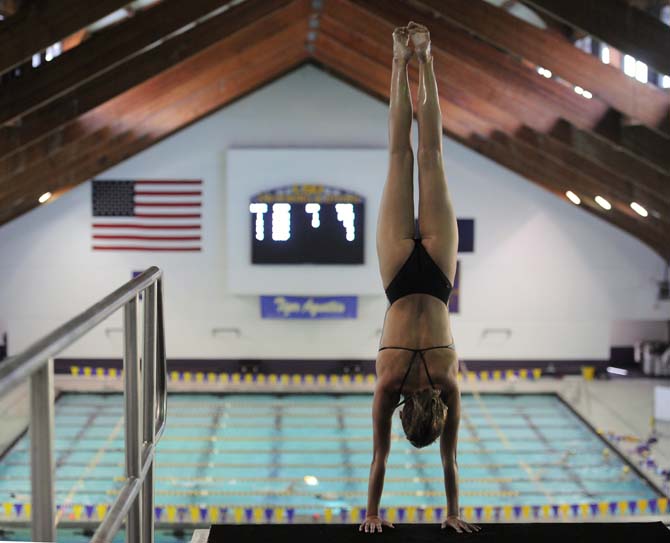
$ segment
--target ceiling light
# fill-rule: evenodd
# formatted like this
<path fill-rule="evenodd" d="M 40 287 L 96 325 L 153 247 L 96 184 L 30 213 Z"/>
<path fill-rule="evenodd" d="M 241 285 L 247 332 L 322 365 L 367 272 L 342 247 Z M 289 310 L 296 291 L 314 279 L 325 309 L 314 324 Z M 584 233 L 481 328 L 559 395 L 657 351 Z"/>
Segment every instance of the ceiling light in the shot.
<path fill-rule="evenodd" d="M 600 206 L 606 210 L 611 210 L 611 206 L 610 202 L 601 196 L 597 195 L 595 198 L 595 200 Z"/>
<path fill-rule="evenodd" d="M 612 374 L 625 376 L 629 373 L 626 369 L 614 367 L 607 367 L 607 372 Z"/>
<path fill-rule="evenodd" d="M 636 202 L 631 202 L 630 206 L 634 211 L 643 217 L 647 217 L 648 213 L 646 209 L 642 206 Z"/>
<path fill-rule="evenodd" d="M 39 203 L 44 203 L 48 201 L 51 198 L 52 194 L 51 192 L 47 192 L 43 194 L 38 198 Z"/>
<path fill-rule="evenodd" d="M 593 96 L 591 92 L 587 90 L 584 90 L 582 96 L 587 99 L 592 99 Z"/>
<path fill-rule="evenodd" d="M 583 88 L 579 86 L 575 86 L 574 88 L 574 92 L 578 94 L 578 95 L 582 95 L 584 93 L 584 89 Z"/>
<path fill-rule="evenodd" d="M 565 193 L 567 197 L 567 198 L 571 201 L 576 205 L 580 205 L 581 201 L 581 199 L 573 192 L 569 190 Z"/>

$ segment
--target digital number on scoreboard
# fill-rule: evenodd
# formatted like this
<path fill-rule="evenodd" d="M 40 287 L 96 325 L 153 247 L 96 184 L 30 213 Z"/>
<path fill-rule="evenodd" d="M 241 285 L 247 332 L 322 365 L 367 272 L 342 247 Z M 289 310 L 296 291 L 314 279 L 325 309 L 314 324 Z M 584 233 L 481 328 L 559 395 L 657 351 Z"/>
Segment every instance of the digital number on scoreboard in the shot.
<path fill-rule="evenodd" d="M 363 197 L 349 191 L 321 185 L 304 185 L 296 184 L 267 191 L 254 195 L 249 205 L 251 220 L 252 264 L 364 264 L 363 230 L 365 206 Z"/>

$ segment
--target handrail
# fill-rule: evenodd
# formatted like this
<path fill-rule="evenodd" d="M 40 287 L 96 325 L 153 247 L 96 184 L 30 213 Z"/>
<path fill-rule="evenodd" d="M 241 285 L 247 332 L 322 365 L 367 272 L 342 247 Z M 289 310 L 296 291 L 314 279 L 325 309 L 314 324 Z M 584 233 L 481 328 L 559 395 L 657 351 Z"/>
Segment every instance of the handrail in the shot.
<path fill-rule="evenodd" d="M 99 543 L 111 541 L 127 516 L 127 541 L 133 543 L 153 543 L 153 512 L 154 482 L 153 473 L 156 444 L 165 430 L 167 403 L 167 374 L 163 312 L 162 271 L 156 267 L 151 267 L 19 354 L 6 360 L 0 368 L 0 395 L 30 378 L 31 384 L 30 443 L 31 451 L 32 521 L 32 536 L 35 541 L 56 541 L 53 454 L 54 424 L 53 357 L 69 346 L 120 308 L 124 307 L 124 376 L 126 468 L 127 479 L 115 502 L 94 534 L 92 541 Z M 142 292 L 144 296 L 143 357 L 138 353 L 138 296 Z M 143 382 L 140 389 L 140 376 Z"/>
<path fill-rule="evenodd" d="M 156 267 L 152 267 L 122 286 L 89 308 L 29 347 L 20 354 L 7 358 L 0 367 L 0 395 L 22 382 L 35 371 L 43 366 L 48 359 L 56 355 L 108 317 L 130 300 L 139 292 L 160 279 L 162 272 Z"/>

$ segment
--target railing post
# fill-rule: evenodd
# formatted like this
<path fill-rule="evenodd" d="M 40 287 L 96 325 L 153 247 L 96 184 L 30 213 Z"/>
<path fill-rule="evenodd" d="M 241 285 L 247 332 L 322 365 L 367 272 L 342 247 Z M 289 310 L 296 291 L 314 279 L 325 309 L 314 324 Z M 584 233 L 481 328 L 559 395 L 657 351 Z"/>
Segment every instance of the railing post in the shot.
<path fill-rule="evenodd" d="M 30 379 L 30 430 L 32 517 L 32 539 L 37 542 L 56 542 L 55 509 L 53 445 L 54 439 L 54 399 L 53 376 L 53 360 L 49 359 L 47 363 L 33 373 Z"/>
<path fill-rule="evenodd" d="M 124 306 L 124 340 L 125 344 L 124 357 L 124 365 L 125 387 L 124 391 L 125 409 L 125 424 L 126 474 L 127 478 L 139 478 L 141 474 L 141 411 L 140 366 L 138 356 L 138 336 L 137 332 L 138 316 L 138 298 L 137 295 Z M 134 501 L 129 510 L 126 526 L 126 543 L 142 543 L 141 522 L 141 506 L 142 492 Z"/>
<path fill-rule="evenodd" d="M 155 282 L 145 290 L 144 304 L 143 381 L 144 386 L 143 433 L 144 447 L 154 444 L 155 436 L 156 402 L 155 404 L 156 387 L 157 321 L 157 284 Z M 153 543 L 154 539 L 154 459 L 146 473 L 141 496 L 142 503 L 143 533 L 143 543 Z"/>

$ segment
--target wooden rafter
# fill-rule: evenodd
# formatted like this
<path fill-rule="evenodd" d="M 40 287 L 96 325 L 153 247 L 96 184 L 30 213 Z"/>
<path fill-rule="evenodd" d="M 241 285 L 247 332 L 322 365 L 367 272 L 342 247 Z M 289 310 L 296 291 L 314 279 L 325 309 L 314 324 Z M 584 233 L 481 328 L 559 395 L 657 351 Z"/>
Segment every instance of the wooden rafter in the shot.
<path fill-rule="evenodd" d="M 316 41 L 315 58 L 321 62 L 323 67 L 364 91 L 385 101 L 388 101 L 388 89 L 390 82 L 390 68 L 377 63 L 354 49 L 350 49 L 342 44 L 337 44 L 326 36 L 320 34 Z M 480 141 L 496 141 L 492 138 L 496 133 L 486 122 L 469 115 L 458 107 L 442 98 L 441 103 L 445 132 L 454 139 L 494 160 L 498 157 L 477 143 Z M 670 252 L 668 248 L 668 237 L 658 231 L 650 230 L 638 221 L 615 209 L 611 214 L 597 213 L 599 217 L 628 232 L 648 245 L 666 259 L 670 259 Z M 533 173 L 525 162 L 513 163 L 506 156 L 506 161 L 497 161 L 503 165 L 530 179 L 537 177 L 537 183 L 553 192 L 558 196 L 565 200 L 566 183 L 559 185 L 544 181 L 548 177 Z M 517 144 L 516 155 L 524 155 L 525 148 Z M 417 85 L 416 74 L 412 74 L 411 79 L 413 85 Z M 589 207 L 593 200 L 587 199 Z M 593 213 L 598 211 L 592 207 Z"/>
<path fill-rule="evenodd" d="M 653 167 L 646 161 L 640 160 L 628 151 L 617 147 L 613 147 L 609 141 L 586 130 L 580 129 L 561 118 L 552 128 L 549 133 L 552 137 L 577 149 L 580 154 L 608 168 L 618 172 L 636 184 L 644 187 L 660 198 L 670 202 L 670 177 L 666 174 Z"/>
<path fill-rule="evenodd" d="M 0 23 L 0 74 L 29 60 L 32 55 L 94 22 L 129 3 L 129 0 L 97 0 L 93 2 L 86 0 L 46 0 L 39 2 L 29 2 L 12 17 Z"/>
<path fill-rule="evenodd" d="M 95 33 L 82 45 L 35 70 L 29 70 L 20 77 L 7 82 L 0 97 L 0 123 L 12 121 L 41 107 L 91 81 L 105 73 L 121 66 L 131 58 L 141 53 L 178 30 L 221 7 L 221 0 L 190 0 L 186 4 L 181 0 L 165 0 L 155 7 L 145 10 L 118 24 Z"/>
<path fill-rule="evenodd" d="M 484 138 L 475 134 L 469 141 L 470 147 L 478 151 L 489 158 L 537 184 L 564 200 L 566 191 L 572 188 L 566 181 L 564 177 L 557 176 L 553 170 L 547 171 L 544 161 L 528 154 L 526 148 L 519 148 L 517 142 L 505 135 L 498 134 L 496 138 Z M 613 211 L 607 212 L 597 204 L 592 196 L 582 198 L 582 208 L 594 215 L 609 222 L 614 224 L 635 237 L 653 249 L 667 261 L 670 261 L 670 246 L 667 235 L 650 232 L 646 229 L 640 229 L 638 219 Z"/>
<path fill-rule="evenodd" d="M 348 18 L 341 12 L 336 14 L 330 11 L 327 5 L 322 18 L 321 31 L 317 39 L 316 58 L 324 64 L 373 94 L 388 100 L 388 81 L 390 77 L 390 49 L 387 43 L 394 21 L 387 21 L 386 25 L 377 23 L 360 11 L 352 18 Z M 564 162 L 567 157 L 552 154 L 531 138 L 521 139 L 499 128 L 503 124 L 491 123 L 493 117 L 488 110 L 482 121 L 476 110 L 469 110 L 470 106 L 480 107 L 467 92 L 454 98 L 453 81 L 461 81 L 461 74 L 454 71 L 452 63 L 442 71 L 443 76 L 437 73 L 441 91 L 445 131 L 451 136 L 468 145 L 473 134 L 488 140 L 498 134 L 507 134 L 519 149 L 523 149 L 528 156 L 543 157 L 545 167 L 550 169 L 555 178 L 565 177 L 574 183 L 573 190 L 583 186 L 585 191 L 597 191 L 609 195 L 611 191 L 606 181 L 580 172 L 573 166 Z M 654 240 L 652 247 L 659 252 L 663 252 L 661 239 L 667 240 L 668 222 L 645 223 L 634 216 L 624 199 L 631 194 L 632 184 L 626 180 L 622 180 L 620 197 L 612 214 L 602 217 L 642 239 Z M 567 146 L 556 140 L 554 147 L 563 145 L 565 153 L 575 153 Z M 338 16 L 344 16 L 339 27 L 335 23 Z M 599 171 L 599 165 L 593 164 L 591 173 Z M 434 49 L 434 57 L 438 59 L 438 50 Z M 504 119 L 504 115 L 499 114 L 497 119 Z M 464 96 L 471 98 L 463 101 Z"/>
<path fill-rule="evenodd" d="M 538 76 L 532 68 L 518 61 L 520 54 L 472 37 L 473 30 L 461 28 L 439 16 L 437 25 L 433 13 L 415 8 L 417 1 L 425 6 L 433 0 L 406 0 L 390 3 L 379 0 L 325 0 L 316 25 L 310 0 L 247 1 L 139 55 L 128 54 L 115 68 L 66 89 L 63 96 L 22 117 L 20 127 L 0 131 L 0 224 L 36 206 L 36 199 L 45 191 L 60 193 L 92 177 L 308 59 L 308 50 L 322 66 L 371 94 L 388 101 L 392 27 L 412 19 L 431 27 L 446 134 L 564 198 L 566 187 L 582 194 L 585 208 L 640 239 L 670 260 L 670 185 L 662 151 L 663 136 L 643 126 L 624 125 L 622 115 L 600 100 L 586 101 L 567 88 Z M 648 208 L 653 215 L 645 221 L 636 216 L 627 205 L 634 199 Z M 612 201 L 615 209 L 605 214 L 592 200 L 600 191 Z M 415 84 L 418 74 L 413 66 L 409 74 Z M 89 73 L 100 73 L 99 67 L 92 63 Z M 83 52 L 89 41 L 79 47 Z"/>
<path fill-rule="evenodd" d="M 430 27 L 433 43 L 444 53 L 444 60 L 450 66 L 464 66 L 460 76 L 470 78 L 476 77 L 480 83 L 472 86 L 472 92 L 488 93 L 492 100 L 494 93 L 498 95 L 497 103 L 505 103 L 505 109 L 511 112 L 524 123 L 544 132 L 558 118 L 564 118 L 580 128 L 594 132 L 610 140 L 613 146 L 628 149 L 632 156 L 644 159 L 652 166 L 667 174 L 664 166 L 653 161 L 652 157 L 667 152 L 669 139 L 655 132 L 647 138 L 654 149 L 645 149 L 645 155 L 639 155 L 639 146 L 627 147 L 631 144 L 622 136 L 620 115 L 598 99 L 588 100 L 576 94 L 572 88 L 542 77 L 537 74 L 534 67 L 525 65 L 516 58 L 481 40 L 473 40 L 470 33 L 448 21 L 439 20 L 401 3 L 387 3 L 382 0 L 353 0 L 361 8 L 397 25 L 403 25 L 413 19 Z M 329 0 L 325 6 L 343 3 L 335 0 Z"/>
<path fill-rule="evenodd" d="M 466 50 L 467 41 L 459 42 L 442 39 L 445 33 L 453 38 L 454 33 L 434 23 L 431 28 L 436 59 L 445 69 L 445 92 L 457 98 L 474 113 L 489 119 L 497 119 L 498 125 L 511 133 L 520 126 L 528 126 L 541 133 L 548 133 L 565 118 L 561 115 L 567 108 L 557 105 L 554 111 L 551 91 L 565 91 L 561 86 L 537 76 L 505 55 L 491 54 L 485 43 L 469 39 L 477 47 L 471 51 Z M 325 15 L 331 13 L 342 20 L 349 28 L 357 30 L 364 36 L 364 29 L 373 25 L 375 17 L 391 25 L 404 24 L 415 14 L 405 12 L 389 14 L 376 8 L 372 14 L 365 9 L 366 1 L 331 0 L 326 4 Z M 603 151 L 607 149 L 621 161 L 629 161 L 627 171 L 651 170 L 670 187 L 670 178 L 633 154 L 595 132 L 590 132 L 591 126 L 572 112 L 568 122 L 580 121 L 579 125 L 600 145 Z M 526 75 L 524 70 L 532 76 L 531 83 L 537 80 L 541 89 L 530 87 L 526 78 L 520 79 L 514 74 Z M 568 91 L 569 100 L 577 99 L 577 104 L 591 106 L 590 101 L 579 98 L 574 92 Z M 599 124 L 607 111 L 602 108 L 596 110 L 593 122 Z M 639 176 L 635 174 L 630 178 L 642 184 L 650 175 Z M 668 191 L 661 190 L 656 193 L 664 198 L 670 198 Z M 575 144 L 575 150 L 588 157 L 588 153 Z M 430 23 L 425 17 L 412 17 L 419 22 Z M 598 126 L 599 131 L 610 132 L 609 127 Z M 478 53 L 476 61 L 470 61 L 469 56 Z M 555 102 L 566 96 L 564 92 L 556 97 Z M 502 119 L 507 116 L 507 124 L 503 124 Z M 489 55 L 489 61 L 482 60 Z M 492 116 L 497 109 L 496 117 Z"/>
<path fill-rule="evenodd" d="M 135 56 L 123 64 L 111 70 L 24 118 L 20 126 L 3 128 L 0 132 L 0 158 L 0 175 L 12 174 L 27 164 L 33 163 L 40 153 L 53 153 L 61 142 L 71 141 L 78 132 L 84 132 L 106 122 L 103 117 L 87 114 L 122 93 L 152 78 L 174 65 L 207 50 L 223 40 L 228 44 L 228 48 L 220 51 L 223 59 L 232 56 L 248 42 L 254 40 L 255 36 L 245 29 L 255 22 L 260 23 L 255 28 L 264 35 L 269 33 L 276 22 L 275 13 L 284 22 L 306 17 L 309 12 L 308 0 L 280 0 L 270 3 L 263 0 L 251 0 L 220 14 L 148 51 Z M 209 63 L 216 63 L 219 59 L 210 54 L 200 57 L 200 69 L 205 69 Z M 172 86 L 187 82 L 173 81 Z M 159 93 L 161 89 L 155 88 L 154 92 Z M 72 124 L 77 118 L 81 122 Z"/>
<path fill-rule="evenodd" d="M 21 0 L 0 0 L 0 16 L 3 18 L 7 18 L 15 15 L 20 8 L 21 4 Z"/>
<path fill-rule="evenodd" d="M 629 5 L 623 0 L 561 0 L 526 0 L 526 3 L 569 24 L 578 28 L 654 67 L 658 71 L 664 74 L 670 74 L 670 29 L 658 19 L 647 13 Z"/>
<path fill-rule="evenodd" d="M 244 44 L 237 42 L 236 55 L 223 55 L 232 38 L 207 51 L 213 58 L 224 59 L 217 62 L 208 62 L 205 70 L 195 58 L 182 63 L 152 81 L 146 83 L 113 100 L 102 115 L 108 121 L 89 133 L 63 146 L 39 167 L 30 167 L 0 186 L 0 224 L 34 206 L 35 199 L 45 191 L 56 191 L 71 188 L 193 122 L 304 61 L 307 55 L 304 45 L 308 24 L 307 19 L 286 21 L 276 18 L 269 33 L 258 33 L 265 21 L 250 25 L 248 39 Z M 21 196 L 26 200 L 14 208 L 5 204 Z M 193 83 L 172 87 L 175 80 L 189 80 Z M 125 113 L 118 117 L 107 117 L 110 109 Z M 46 168 L 49 172 L 48 179 L 42 174 Z"/>
<path fill-rule="evenodd" d="M 670 109 L 670 95 L 663 91 L 650 85 L 645 85 L 626 75 L 619 69 L 602 63 L 599 59 L 582 51 L 557 35 L 538 28 L 519 18 L 505 12 L 483 0 L 419 0 L 411 3 L 462 27 L 488 42 L 509 52 L 547 69 L 565 80 L 589 90 L 596 96 L 612 107 L 648 126 L 670 131 L 668 120 Z"/>

